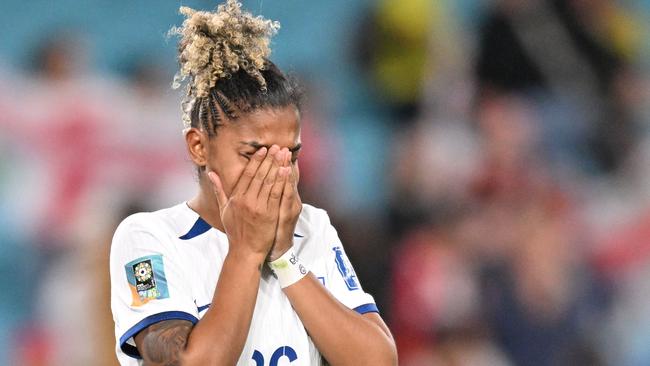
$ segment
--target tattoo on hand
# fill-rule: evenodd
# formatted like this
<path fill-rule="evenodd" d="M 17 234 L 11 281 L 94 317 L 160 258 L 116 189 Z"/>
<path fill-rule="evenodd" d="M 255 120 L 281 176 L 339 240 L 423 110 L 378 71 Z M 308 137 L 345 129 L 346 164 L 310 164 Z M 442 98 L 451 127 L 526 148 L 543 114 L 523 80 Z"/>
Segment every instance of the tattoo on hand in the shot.
<path fill-rule="evenodd" d="M 143 339 L 141 337 L 141 355 L 143 356 L 144 364 L 148 366 L 176 366 L 180 365 L 180 355 L 185 348 L 188 337 L 192 327 L 192 323 L 184 320 L 169 320 L 154 324 L 148 327 Z"/>

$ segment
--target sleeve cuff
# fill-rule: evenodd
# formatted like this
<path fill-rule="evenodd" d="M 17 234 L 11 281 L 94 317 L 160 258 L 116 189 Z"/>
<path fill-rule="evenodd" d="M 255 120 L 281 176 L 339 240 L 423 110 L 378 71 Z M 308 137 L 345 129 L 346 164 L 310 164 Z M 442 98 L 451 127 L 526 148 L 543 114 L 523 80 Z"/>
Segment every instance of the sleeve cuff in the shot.
<path fill-rule="evenodd" d="M 360 314 L 363 314 L 373 312 L 379 313 L 378 307 L 377 307 L 375 303 L 369 303 L 367 304 L 361 305 L 354 308 L 353 310 Z"/>
<path fill-rule="evenodd" d="M 169 311 L 151 315 L 141 320 L 127 331 L 119 340 L 121 350 L 127 355 L 137 359 L 142 358 L 136 347 L 132 344 L 128 343 L 128 341 L 141 331 L 153 324 L 163 321 L 176 319 L 189 321 L 193 324 L 197 324 L 198 320 L 195 316 L 188 313 L 180 311 Z"/>

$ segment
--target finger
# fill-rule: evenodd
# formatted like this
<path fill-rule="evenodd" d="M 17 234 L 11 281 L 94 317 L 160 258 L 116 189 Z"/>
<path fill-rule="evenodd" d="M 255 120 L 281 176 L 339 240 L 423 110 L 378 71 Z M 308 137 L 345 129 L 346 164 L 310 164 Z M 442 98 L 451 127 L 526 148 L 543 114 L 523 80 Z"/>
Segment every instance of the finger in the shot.
<path fill-rule="evenodd" d="M 278 145 L 273 145 L 269 150 L 267 155 L 263 162 L 259 166 L 246 192 L 251 197 L 257 198 L 259 194 L 265 179 L 274 163 L 274 156 L 278 153 L 279 149 Z"/>
<path fill-rule="evenodd" d="M 267 155 L 267 151 L 266 147 L 263 147 L 258 150 L 253 155 L 242 173 L 240 177 L 233 190 L 233 194 L 242 194 L 247 191 L 251 181 L 253 180 L 259 167 Z"/>
<path fill-rule="evenodd" d="M 274 155 L 274 161 L 269 172 L 266 177 L 258 195 L 258 199 L 266 205 L 269 198 L 270 193 L 273 187 L 277 182 L 278 173 L 283 163 L 284 159 L 284 149 Z"/>
<path fill-rule="evenodd" d="M 293 209 L 292 212 L 300 213 L 302 209 L 302 204 L 300 196 L 298 190 L 298 170 L 293 166 L 290 170 L 290 174 L 288 178 L 288 183 L 291 187 L 291 193 Z"/>
<path fill-rule="evenodd" d="M 298 175 L 298 171 L 297 167 L 293 166 L 290 163 L 290 176 L 288 177 L 289 181 L 296 190 L 297 190 Z"/>
<path fill-rule="evenodd" d="M 225 206 L 227 202 L 227 198 L 223 189 L 222 183 L 218 175 L 213 171 L 208 172 L 208 176 L 211 182 L 212 182 L 213 190 L 217 199 L 218 206 L 220 211 Z"/>
<path fill-rule="evenodd" d="M 289 168 L 285 167 L 280 167 L 278 170 L 278 174 L 276 178 L 276 181 L 273 185 L 269 194 L 267 206 L 269 209 L 274 211 L 280 209 L 280 203 L 287 180 L 289 173 Z"/>
<path fill-rule="evenodd" d="M 280 151 L 280 156 L 278 160 L 278 164 L 283 167 L 287 166 L 287 161 L 291 154 L 287 148 L 282 148 Z"/>
<path fill-rule="evenodd" d="M 291 157 L 291 153 L 288 148 L 284 148 L 282 149 L 283 155 L 281 161 L 281 166 L 285 167 L 289 167 L 289 162 Z"/>
<path fill-rule="evenodd" d="M 283 218 L 287 218 L 291 211 L 291 209 L 295 195 L 295 191 L 292 176 L 293 175 L 290 167 L 284 167 L 287 171 L 287 176 L 285 180 L 282 193 L 282 197 L 280 205 L 280 220 L 283 221 Z"/>
<path fill-rule="evenodd" d="M 293 185 L 290 181 L 292 172 L 290 167 L 283 167 L 286 173 L 286 177 L 282 188 L 281 199 L 279 206 L 279 213 L 278 218 L 279 222 L 278 231 L 276 236 L 276 240 L 282 243 L 291 242 L 294 228 L 289 226 L 295 219 L 293 212 L 294 212 L 293 206 L 295 203 L 295 192 Z"/>

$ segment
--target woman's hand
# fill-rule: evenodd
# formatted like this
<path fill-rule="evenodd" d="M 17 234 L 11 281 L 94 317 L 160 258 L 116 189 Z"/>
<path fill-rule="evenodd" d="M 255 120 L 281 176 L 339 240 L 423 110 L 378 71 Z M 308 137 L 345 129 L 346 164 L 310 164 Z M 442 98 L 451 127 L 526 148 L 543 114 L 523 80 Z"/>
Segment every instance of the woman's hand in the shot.
<path fill-rule="evenodd" d="M 258 257 L 261 263 L 269 252 L 273 244 L 277 229 L 282 195 L 285 188 L 290 169 L 282 166 L 286 158 L 284 150 L 281 151 L 277 145 L 273 145 L 268 151 L 262 146 L 251 158 L 230 196 L 226 196 L 219 176 L 214 172 L 208 172 L 217 200 L 223 225 L 229 240 L 230 253 Z"/>
<path fill-rule="evenodd" d="M 279 211 L 277 231 L 275 241 L 267 259 L 268 261 L 272 261 L 283 255 L 287 250 L 293 246 L 293 236 L 298 219 L 302 208 L 302 203 L 297 188 L 297 174 L 296 170 L 289 167 L 290 171 L 289 176 L 285 179 Z M 287 166 L 290 155 L 287 149 L 287 160 L 282 163 Z"/>

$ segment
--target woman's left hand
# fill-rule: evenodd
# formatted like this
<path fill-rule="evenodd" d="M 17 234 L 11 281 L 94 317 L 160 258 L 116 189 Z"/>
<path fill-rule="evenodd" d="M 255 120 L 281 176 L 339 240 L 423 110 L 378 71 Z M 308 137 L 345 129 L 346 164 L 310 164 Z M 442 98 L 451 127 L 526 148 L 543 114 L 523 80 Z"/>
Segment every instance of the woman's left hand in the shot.
<path fill-rule="evenodd" d="M 298 179 L 297 178 L 297 168 L 293 167 L 291 172 L 285 183 L 280 204 L 279 219 L 275 241 L 271 250 L 267 258 L 268 261 L 272 261 L 283 255 L 287 250 L 293 246 L 293 236 L 298 219 L 302 209 L 302 203 L 297 188 Z M 285 165 L 289 165 L 290 163 L 287 158 Z"/>

